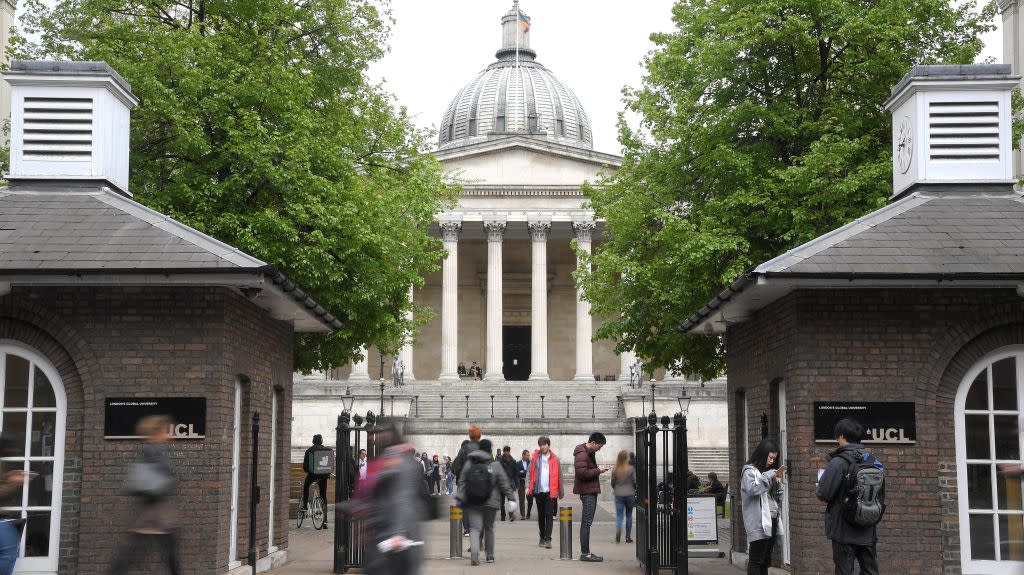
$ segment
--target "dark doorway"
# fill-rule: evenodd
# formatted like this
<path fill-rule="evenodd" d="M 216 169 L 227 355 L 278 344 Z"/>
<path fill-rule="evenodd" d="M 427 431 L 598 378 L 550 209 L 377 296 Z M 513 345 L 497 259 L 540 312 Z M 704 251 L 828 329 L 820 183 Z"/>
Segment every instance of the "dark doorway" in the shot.
<path fill-rule="evenodd" d="M 503 326 L 503 373 L 506 380 L 517 381 L 523 381 L 528 379 L 531 371 L 531 326 Z"/>

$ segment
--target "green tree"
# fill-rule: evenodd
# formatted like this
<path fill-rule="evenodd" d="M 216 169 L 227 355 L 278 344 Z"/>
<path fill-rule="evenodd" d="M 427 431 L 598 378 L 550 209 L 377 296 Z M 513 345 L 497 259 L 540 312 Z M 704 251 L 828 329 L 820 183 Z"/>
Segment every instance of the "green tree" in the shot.
<path fill-rule="evenodd" d="M 711 378 L 722 372 L 724 351 L 720 338 L 682 335 L 675 328 L 748 268 L 883 205 L 891 190 L 891 131 L 889 115 L 881 109 L 892 88 L 914 63 L 972 63 L 983 45 L 978 35 L 992 28 L 993 5 L 980 10 L 968 3 L 958 7 L 945 0 L 680 0 L 673 8 L 674 32 L 651 35 L 656 47 L 645 60 L 646 71 L 641 88 L 624 91 L 627 110 L 640 118 L 639 129 L 631 129 L 620 116 L 620 141 L 625 149 L 622 168 L 587 191 L 596 213 L 607 221 L 608 238 L 589 259 L 594 271 L 577 276 L 596 313 L 609 318 L 598 330 L 597 337 L 616 339 L 619 350 L 632 349 L 652 364 Z"/>
<path fill-rule="evenodd" d="M 346 363 L 367 343 L 394 352 L 405 334 L 430 318 L 428 309 L 415 309 L 415 326 L 406 321 L 409 285 L 420 285 L 423 274 L 436 269 L 443 251 L 426 233 L 435 213 L 453 201 L 457 186 L 447 181 L 439 164 L 427 153 L 426 134 L 416 130 L 395 99 L 367 78 L 367 65 L 384 54 L 391 17 L 372 0 L 60 0 L 51 8 L 39 0 L 28 0 L 20 34 L 12 40 L 16 57 L 105 60 L 129 82 L 142 103 L 133 113 L 131 129 L 131 188 L 137 200 L 279 267 L 345 324 L 333 335 L 300 335 L 296 351 L 296 369 L 321 369 Z"/>

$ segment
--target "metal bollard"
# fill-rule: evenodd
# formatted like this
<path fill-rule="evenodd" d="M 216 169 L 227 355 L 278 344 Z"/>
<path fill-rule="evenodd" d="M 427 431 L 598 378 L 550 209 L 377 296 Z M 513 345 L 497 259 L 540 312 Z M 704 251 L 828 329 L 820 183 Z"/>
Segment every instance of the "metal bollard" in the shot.
<path fill-rule="evenodd" d="M 460 559 L 464 556 L 462 550 L 463 544 L 462 530 L 463 511 L 460 507 L 452 505 L 450 509 L 450 559 Z"/>
<path fill-rule="evenodd" d="M 559 560 L 573 560 L 572 527 L 572 507 L 560 507 L 559 512 L 560 542 L 560 553 Z"/>

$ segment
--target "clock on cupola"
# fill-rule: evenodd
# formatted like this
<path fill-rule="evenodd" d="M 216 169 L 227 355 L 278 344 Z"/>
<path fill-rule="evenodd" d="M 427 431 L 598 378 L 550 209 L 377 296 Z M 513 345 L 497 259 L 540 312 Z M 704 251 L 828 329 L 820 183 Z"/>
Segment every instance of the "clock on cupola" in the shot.
<path fill-rule="evenodd" d="M 1008 66 L 917 66 L 894 88 L 885 108 L 892 113 L 893 196 L 900 197 L 921 188 L 931 191 L 957 191 L 967 185 L 976 188 L 979 184 L 1001 189 L 1014 182 L 1012 165 L 1010 88 L 1017 84 Z"/>

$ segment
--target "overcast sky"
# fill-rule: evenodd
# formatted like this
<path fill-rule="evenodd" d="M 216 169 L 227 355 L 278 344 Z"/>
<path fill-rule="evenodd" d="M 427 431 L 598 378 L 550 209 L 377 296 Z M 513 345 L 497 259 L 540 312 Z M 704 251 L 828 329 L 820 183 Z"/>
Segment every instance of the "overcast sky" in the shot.
<path fill-rule="evenodd" d="M 619 154 L 615 125 L 618 112 L 622 109 L 621 90 L 623 86 L 638 86 L 643 74 L 640 62 L 653 45 L 649 40 L 651 32 L 672 30 L 670 0 L 520 0 L 521 9 L 531 17 L 531 46 L 537 53 L 537 59 L 573 90 L 582 103 L 591 119 L 596 150 Z M 371 68 L 371 76 L 386 83 L 387 87 L 409 111 L 418 125 L 436 129 L 447 105 L 462 87 L 491 62 L 500 44 L 500 18 L 512 5 L 512 0 L 391 0 L 392 13 L 395 20 L 390 41 L 390 52 Z M 1001 34 L 998 30 L 986 37 L 986 48 L 979 60 L 990 56 L 1000 63 L 1002 56 Z"/>

